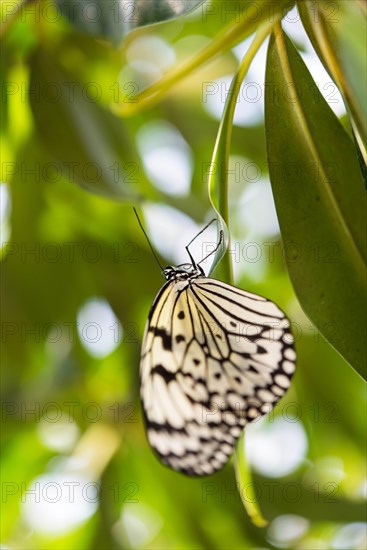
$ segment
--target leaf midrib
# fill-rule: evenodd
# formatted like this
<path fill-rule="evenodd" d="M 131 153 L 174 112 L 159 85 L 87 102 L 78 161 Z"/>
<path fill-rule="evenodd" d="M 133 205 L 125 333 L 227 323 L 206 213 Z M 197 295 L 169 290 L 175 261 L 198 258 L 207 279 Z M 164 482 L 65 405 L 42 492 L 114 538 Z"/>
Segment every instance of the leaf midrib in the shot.
<path fill-rule="evenodd" d="M 299 121 L 300 125 L 304 132 L 306 142 L 310 150 L 312 156 L 317 160 L 320 167 L 320 172 L 322 180 L 334 211 L 342 229 L 351 243 L 351 247 L 359 262 L 365 267 L 365 263 L 363 255 L 346 223 L 342 212 L 339 206 L 329 182 L 323 166 L 322 160 L 319 155 L 309 126 L 297 93 L 295 90 L 293 106 L 295 114 Z M 280 24 L 274 32 L 279 54 L 279 58 L 282 64 L 283 74 L 286 80 L 287 84 L 293 82 L 291 68 L 289 63 L 283 36 L 283 31 Z"/>

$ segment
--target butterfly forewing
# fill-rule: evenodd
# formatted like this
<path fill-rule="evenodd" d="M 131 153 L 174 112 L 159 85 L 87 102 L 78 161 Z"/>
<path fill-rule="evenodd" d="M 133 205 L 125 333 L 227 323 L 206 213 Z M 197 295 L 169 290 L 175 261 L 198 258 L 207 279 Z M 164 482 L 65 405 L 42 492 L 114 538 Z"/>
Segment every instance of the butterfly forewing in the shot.
<path fill-rule="evenodd" d="M 288 388 L 295 368 L 295 353 L 288 320 L 276 304 L 262 297 L 241 290 L 219 281 L 196 275 L 181 279 L 177 278 L 167 282 L 154 301 L 145 332 L 141 365 L 141 393 L 148 437 L 151 445 L 166 465 L 190 475 L 206 475 L 214 472 L 225 464 L 244 425 L 269 411 Z"/>

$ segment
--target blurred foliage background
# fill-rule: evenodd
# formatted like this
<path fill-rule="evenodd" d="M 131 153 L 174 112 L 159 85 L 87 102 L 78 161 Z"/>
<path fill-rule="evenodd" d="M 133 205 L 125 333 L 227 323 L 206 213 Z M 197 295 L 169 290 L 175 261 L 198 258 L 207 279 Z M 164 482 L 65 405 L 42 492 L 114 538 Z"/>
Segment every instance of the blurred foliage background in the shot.
<path fill-rule="evenodd" d="M 264 132 L 264 74 L 266 46 L 261 47 L 247 75 L 235 116 L 229 164 L 229 213 L 231 240 L 230 252 L 237 286 L 273 298 L 291 317 L 298 353 L 298 366 L 291 389 L 272 414 L 245 429 L 246 456 L 254 476 L 239 484 L 231 462 L 216 476 L 191 480 L 160 465 L 145 439 L 139 399 L 139 365 L 141 340 L 149 308 L 163 280 L 134 216 L 132 206 L 139 206 L 150 238 L 166 263 L 186 262 L 184 247 L 213 215 L 207 189 L 207 173 L 230 80 L 249 43 L 247 39 L 182 80 L 157 106 L 125 119 L 115 114 L 117 105 L 160 77 L 170 67 L 188 58 L 209 41 L 249 2 L 210 2 L 185 16 L 134 30 L 117 46 L 100 37 L 86 35 L 67 21 L 51 3 L 23 3 L 15 14 L 15 2 L 3 2 L 1 135 L 2 331 L 2 549 L 235 548 L 366 549 L 365 503 L 367 482 L 365 465 L 366 405 L 364 382 L 303 314 L 287 274 L 284 259 L 295 251 L 282 245 L 270 184 Z M 331 108 L 347 127 L 345 106 L 337 88 L 320 63 L 302 27 L 295 8 L 283 19 L 283 27 L 293 40 Z M 254 492 L 269 526 L 254 527 L 247 515 L 240 497 L 251 499 Z M 339 260 L 330 242 L 314 242 L 314 264 Z M 210 234 L 193 251 L 198 260 L 217 237 Z M 331 323 L 329 339 L 338 339 L 340 325 Z"/>

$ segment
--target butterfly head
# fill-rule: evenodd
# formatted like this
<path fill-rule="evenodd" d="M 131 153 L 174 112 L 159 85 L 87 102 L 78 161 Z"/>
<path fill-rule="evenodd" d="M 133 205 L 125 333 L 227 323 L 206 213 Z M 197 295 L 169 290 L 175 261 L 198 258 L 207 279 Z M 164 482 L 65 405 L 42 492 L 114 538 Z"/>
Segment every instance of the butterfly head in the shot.
<path fill-rule="evenodd" d="M 187 262 L 186 264 L 182 264 L 178 266 L 168 266 L 163 270 L 163 274 L 167 281 L 173 281 L 186 280 L 193 279 L 199 277 L 204 276 L 204 272 L 200 266 L 191 264 Z"/>

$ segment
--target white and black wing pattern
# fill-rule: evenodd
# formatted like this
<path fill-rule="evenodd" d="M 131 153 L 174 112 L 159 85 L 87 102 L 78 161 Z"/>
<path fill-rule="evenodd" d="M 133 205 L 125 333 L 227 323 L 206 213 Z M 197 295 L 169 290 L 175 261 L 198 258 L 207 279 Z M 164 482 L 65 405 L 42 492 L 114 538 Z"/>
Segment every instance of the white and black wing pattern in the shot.
<path fill-rule="evenodd" d="M 179 267 L 165 274 L 168 280 L 154 301 L 149 317 L 144 338 L 141 365 L 141 393 L 148 440 L 165 465 L 189 475 L 208 475 L 221 468 L 226 462 L 245 424 L 270 411 L 288 388 L 295 368 L 295 354 L 289 321 L 276 304 L 260 296 L 249 293 L 214 279 L 204 277 L 197 272 L 189 273 Z"/>

